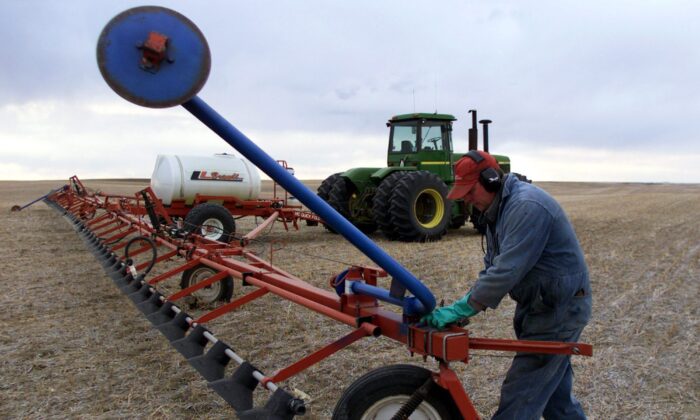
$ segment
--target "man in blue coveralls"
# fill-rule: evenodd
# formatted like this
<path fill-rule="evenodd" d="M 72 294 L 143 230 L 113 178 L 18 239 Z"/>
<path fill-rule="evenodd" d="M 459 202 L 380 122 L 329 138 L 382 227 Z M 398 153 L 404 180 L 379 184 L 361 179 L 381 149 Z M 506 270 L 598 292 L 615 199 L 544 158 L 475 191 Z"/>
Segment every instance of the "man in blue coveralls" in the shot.
<path fill-rule="evenodd" d="M 461 199 L 480 210 L 487 225 L 487 251 L 484 258 L 485 266 L 469 292 L 452 305 L 438 308 L 421 320 L 426 324 L 441 329 L 450 324 L 473 316 L 487 308 L 495 309 L 507 293 L 517 302 L 513 323 L 517 339 L 576 342 L 591 315 L 591 291 L 587 266 L 573 228 L 561 207 L 549 194 L 537 187 L 521 181 L 514 174 L 503 175 L 494 157 L 483 151 L 471 151 L 455 164 L 455 183 L 447 198 L 452 200 Z M 499 407 L 493 419 L 574 419 L 585 418 L 582 407 L 572 394 L 573 378 L 570 356 L 518 353 L 514 359 L 502 386 Z"/>

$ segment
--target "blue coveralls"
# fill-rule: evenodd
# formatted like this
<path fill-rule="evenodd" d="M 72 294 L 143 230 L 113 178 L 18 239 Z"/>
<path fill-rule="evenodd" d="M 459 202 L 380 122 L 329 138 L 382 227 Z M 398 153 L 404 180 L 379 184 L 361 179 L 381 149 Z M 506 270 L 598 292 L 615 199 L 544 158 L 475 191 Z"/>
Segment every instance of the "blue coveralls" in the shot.
<path fill-rule="evenodd" d="M 505 177 L 498 204 L 496 219 L 487 229 L 487 252 L 484 259 L 485 265 L 472 289 L 471 299 L 495 309 L 507 293 L 517 302 L 513 323 L 517 339 L 573 342 L 578 340 L 591 315 L 591 291 L 588 272 L 584 257 L 574 231 L 562 208 L 549 194 L 537 187 L 518 180 L 513 174 Z M 493 419 L 539 419 L 541 415 L 548 419 L 586 419 L 579 402 L 572 395 L 573 373 L 569 356 L 517 353 L 502 386 L 499 407 Z"/>

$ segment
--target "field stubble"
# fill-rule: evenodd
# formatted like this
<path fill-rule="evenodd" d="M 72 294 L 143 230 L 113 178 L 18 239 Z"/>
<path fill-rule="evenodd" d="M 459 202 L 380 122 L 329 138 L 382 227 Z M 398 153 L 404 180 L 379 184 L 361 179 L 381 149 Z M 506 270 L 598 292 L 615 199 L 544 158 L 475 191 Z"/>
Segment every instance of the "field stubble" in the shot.
<path fill-rule="evenodd" d="M 1 241 L 0 302 L 4 311 L 0 326 L 0 418 L 103 418 L 128 417 L 151 418 L 230 418 L 233 412 L 192 368 L 116 289 L 67 222 L 41 202 L 16 214 L 8 212 L 13 204 L 23 204 L 62 184 L 57 181 L 0 182 Z M 542 183 L 563 205 L 575 226 L 590 268 L 594 295 L 594 314 L 581 340 L 594 345 L 594 358 L 574 357 L 575 391 L 590 418 L 700 418 L 700 381 L 698 331 L 698 289 L 700 282 L 700 185 L 634 184 Z M 271 373 L 349 332 L 349 328 L 269 294 L 208 325 L 215 333 L 264 372 Z M 450 232 L 442 241 L 425 244 L 388 242 L 376 234 L 371 237 L 448 303 L 464 294 L 482 266 L 481 237 L 470 228 Z M 315 226 L 287 232 L 278 223 L 251 247 L 268 259 L 273 248 L 272 263 L 318 287 L 327 287 L 328 278 L 351 264 L 373 264 L 340 237 Z M 300 389 L 310 396 L 308 419 L 328 418 L 342 390 L 356 378 L 374 368 L 393 363 L 436 365 L 408 355 L 405 349 L 388 339 L 364 339 L 286 382 L 289 387 Z M 471 363 L 453 365 L 481 415 L 488 418 L 497 408 L 499 388 L 511 359 L 475 352 Z M 478 316 L 469 326 L 472 336 L 511 338 L 513 302 L 506 298 L 498 309 Z M 144 183 L 122 180 L 87 182 L 88 186 L 113 193 L 134 194 Z M 238 220 L 239 233 L 254 228 L 255 218 Z M 261 403 L 268 395 L 258 392 Z M 233 296 L 241 295 L 239 283 Z"/>

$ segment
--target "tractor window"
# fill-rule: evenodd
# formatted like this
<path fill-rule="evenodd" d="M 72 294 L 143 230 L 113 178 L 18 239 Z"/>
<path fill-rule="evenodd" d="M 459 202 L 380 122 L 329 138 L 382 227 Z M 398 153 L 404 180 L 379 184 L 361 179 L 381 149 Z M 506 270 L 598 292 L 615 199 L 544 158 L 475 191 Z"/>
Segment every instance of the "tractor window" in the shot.
<path fill-rule="evenodd" d="M 416 126 L 414 125 L 409 126 L 405 125 L 393 125 L 393 134 L 391 146 L 391 151 L 401 153 L 414 153 L 416 150 L 416 141 L 417 137 L 416 132 Z"/>
<path fill-rule="evenodd" d="M 428 151 L 440 151 L 444 149 L 443 144 L 442 124 L 424 124 L 421 128 L 421 150 Z"/>

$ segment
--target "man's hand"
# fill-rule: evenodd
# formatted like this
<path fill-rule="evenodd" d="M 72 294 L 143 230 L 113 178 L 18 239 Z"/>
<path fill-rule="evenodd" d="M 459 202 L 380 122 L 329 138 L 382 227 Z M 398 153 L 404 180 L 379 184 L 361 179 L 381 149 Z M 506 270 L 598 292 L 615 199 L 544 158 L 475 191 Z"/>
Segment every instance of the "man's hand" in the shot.
<path fill-rule="evenodd" d="M 473 308 L 468 302 L 472 292 L 470 292 L 462 298 L 451 305 L 443 307 L 437 308 L 429 314 L 421 318 L 420 322 L 432 327 L 439 329 L 443 329 L 448 325 L 469 317 L 476 315 L 479 311 Z"/>

